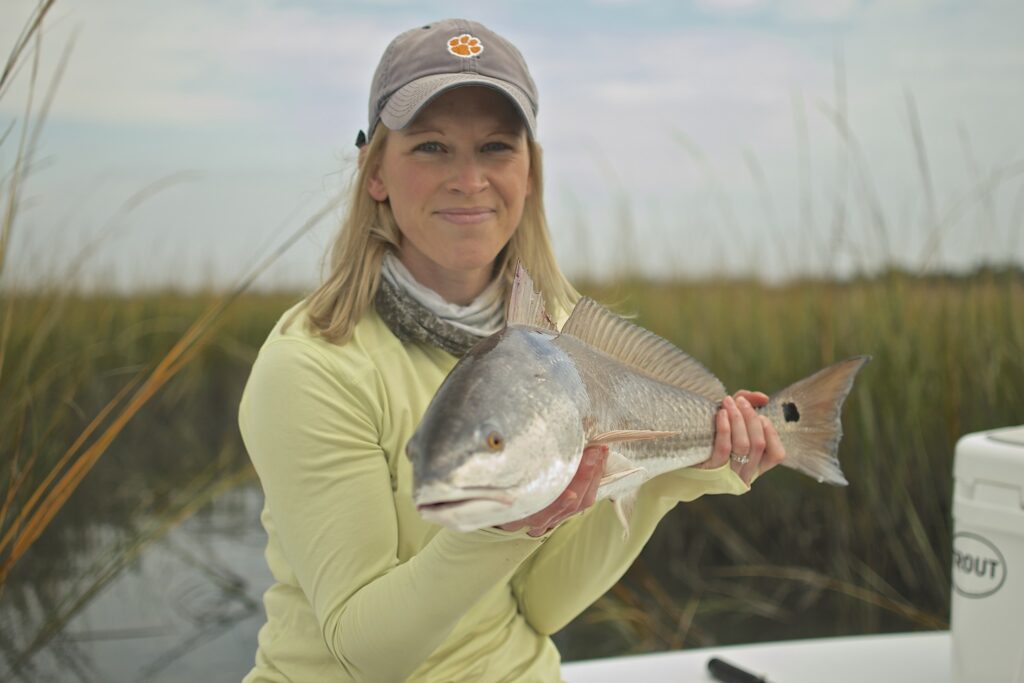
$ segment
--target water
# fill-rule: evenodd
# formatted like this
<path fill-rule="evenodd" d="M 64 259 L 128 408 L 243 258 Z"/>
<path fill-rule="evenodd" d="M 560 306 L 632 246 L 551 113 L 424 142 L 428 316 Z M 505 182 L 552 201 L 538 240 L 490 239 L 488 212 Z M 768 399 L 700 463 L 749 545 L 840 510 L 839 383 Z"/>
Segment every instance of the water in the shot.
<path fill-rule="evenodd" d="M 175 681 L 236 682 L 250 670 L 264 614 L 261 597 L 272 580 L 263 555 L 266 537 L 258 518 L 264 498 L 252 477 L 234 487 L 234 476 L 169 476 L 169 469 L 147 465 L 143 479 L 113 460 L 98 468 L 17 566 L 0 595 L 0 681 L 169 682 Z M 769 583 L 770 602 L 734 576 L 716 580 L 703 562 L 675 573 L 673 553 L 662 548 L 656 533 L 653 550 L 621 584 L 614 600 L 602 599 L 553 638 L 566 661 L 689 646 L 850 634 L 838 615 L 861 606 L 836 592 L 810 596 L 795 583 Z M 695 599 L 703 608 L 685 639 L 678 612 Z M 678 514 L 701 517 L 700 511 L 742 501 L 703 500 L 691 504 Z M 874 625 L 874 632 L 906 630 L 907 622 L 891 617 Z M 667 521 L 659 537 L 679 539 L 679 532 Z M 697 544 L 676 555 L 693 561 Z M 648 620 L 639 626 L 634 616 L 642 612 Z M 238 472 L 236 462 L 220 471 Z"/>
<path fill-rule="evenodd" d="M 89 557 L 89 553 L 72 562 L 81 565 L 67 577 L 35 582 L 23 572 L 7 586 L 0 605 L 0 679 L 35 681 L 169 682 L 174 681 L 238 682 L 253 664 L 257 632 L 264 620 L 261 595 L 272 581 L 263 556 L 266 537 L 258 519 L 263 497 L 258 486 L 250 483 L 219 497 L 151 543 L 133 560 L 110 570 L 111 557 Z M 74 613 L 69 620 L 34 651 L 15 675 L 10 668 L 39 636 L 48 618 L 66 611 Z M 76 610 L 66 597 L 81 594 L 101 577 L 104 558 L 113 577 Z M 116 548 L 121 530 L 93 528 L 89 545 L 93 548 Z"/>

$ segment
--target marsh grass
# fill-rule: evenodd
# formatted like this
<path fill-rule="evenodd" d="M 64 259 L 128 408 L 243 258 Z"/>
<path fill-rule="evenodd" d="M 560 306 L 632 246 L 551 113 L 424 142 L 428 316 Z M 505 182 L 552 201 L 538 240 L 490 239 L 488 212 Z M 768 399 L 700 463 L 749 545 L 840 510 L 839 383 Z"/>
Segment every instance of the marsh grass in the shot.
<path fill-rule="evenodd" d="M 639 322 L 690 351 L 733 388 L 778 389 L 834 360 L 859 353 L 873 354 L 845 407 L 841 458 L 851 486 L 837 490 L 788 471 L 773 472 L 744 497 L 712 497 L 677 507 L 661 525 L 637 564 L 621 582 L 558 637 L 566 658 L 767 639 L 944 627 L 948 618 L 951 471 L 954 442 L 962 433 L 1024 422 L 1024 275 L 1018 271 L 982 271 L 969 276 L 925 278 L 896 272 L 846 283 L 808 281 L 770 288 L 746 282 L 657 283 L 634 279 L 614 285 L 584 285 L 588 294 L 634 304 Z M 235 427 L 235 409 L 250 364 L 268 329 L 298 295 L 243 295 L 223 318 L 208 344 L 136 415 L 73 497 L 14 578 L 19 584 L 46 576 L 68 580 L 95 548 L 87 530 L 94 524 L 113 524 L 129 549 L 133 538 L 150 539 L 161 515 L 177 520 L 183 501 L 210 489 L 193 485 L 215 460 L 224 476 L 245 471 L 247 461 Z M 38 311 L 46 307 L 35 296 L 18 298 L 10 346 L 15 368 L 30 350 L 63 368 L 32 392 L 33 415 L 47 416 L 46 426 L 23 430 L 22 448 L 36 450 L 39 474 L 62 456 L 63 448 L 124 385 L 128 377 L 175 342 L 216 296 L 162 294 L 134 297 L 77 297 L 43 350 L 32 347 Z M 51 596 L 60 622 L 78 601 L 60 602 Z M 84 596 L 106 572 L 80 579 Z"/>
<path fill-rule="evenodd" d="M 225 434 L 224 424 L 232 424 L 238 393 L 224 396 L 207 382 L 195 383 L 195 373 L 211 370 L 198 357 L 219 368 L 218 353 L 245 355 L 221 328 L 236 300 L 285 250 L 337 207 L 332 199 L 283 242 L 244 272 L 235 286 L 215 294 L 182 298 L 173 295 L 130 300 L 108 296 L 82 297 L 74 287 L 78 271 L 110 230 L 102 230 L 99 239 L 86 245 L 68 269 L 23 291 L 5 260 L 19 219 L 23 188 L 34 169 L 39 139 L 72 46 L 68 43 L 42 102 L 35 104 L 43 22 L 54 0 L 42 0 L 30 15 L 0 75 L 0 99 L 26 61 L 32 63 L 24 114 L 0 134 L 0 147 L 15 139 L 14 163 L 0 177 L 0 406 L 0 597 L 23 614 L 42 604 L 47 615 L 34 635 L 20 632 L 0 639 L 0 647 L 9 671 L 24 677 L 27 661 L 84 605 L 152 542 L 217 492 L 251 475 L 232 430 Z M 115 440 L 132 449 L 129 466 L 108 477 L 91 477 L 92 491 L 74 495 L 99 462 L 108 452 Z M 154 194 L 179 180 L 175 174 L 147 186 L 127 199 L 108 224 L 113 227 Z M 123 531 L 97 553 L 92 543 L 95 528 Z M 174 405 L 188 404 L 198 392 L 230 414 L 230 418 L 207 405 L 175 410 Z M 13 572 L 32 548 L 37 551 L 13 582 L 20 590 L 8 591 Z M 228 391 L 239 388 L 239 381 L 224 380 L 216 384 Z M 147 476 L 171 473 L 154 484 Z M 48 543 L 34 545 L 50 529 Z M 231 367 L 252 363 L 250 356 Z M 218 375 L 215 371 L 204 374 L 204 381 Z M 202 434 L 203 424 L 215 432 Z"/>
<path fill-rule="evenodd" d="M 25 676 L 31 671 L 31 660 L 85 605 L 149 546 L 220 493 L 253 477 L 234 425 L 241 386 L 255 355 L 249 340 L 265 334 L 264 317 L 247 318 L 245 308 L 220 315 L 216 329 L 180 368 L 127 415 L 123 398 L 140 395 L 138 391 L 168 357 L 223 298 L 221 294 L 182 296 L 170 293 L 141 298 L 65 296 L 59 332 L 38 336 L 39 318 L 56 305 L 51 295 L 6 295 L 11 308 L 10 365 L 33 379 L 19 382 L 14 373 L 0 387 L 0 399 L 17 410 L 0 418 L 0 443 L 14 455 L 0 476 L 8 510 L 3 531 L 14 539 L 40 505 L 81 459 L 68 459 L 69 446 L 84 441 L 98 416 L 106 418 L 105 430 L 118 426 L 116 437 L 77 452 L 91 459 L 88 478 L 82 474 L 39 530 L 37 541 L 8 563 L 3 597 L 6 624 L 0 624 L 0 647 L 8 671 Z M 34 628 L 8 630 L 14 613 Z M 279 309 L 291 304 L 282 297 L 268 297 L 266 303 Z"/>

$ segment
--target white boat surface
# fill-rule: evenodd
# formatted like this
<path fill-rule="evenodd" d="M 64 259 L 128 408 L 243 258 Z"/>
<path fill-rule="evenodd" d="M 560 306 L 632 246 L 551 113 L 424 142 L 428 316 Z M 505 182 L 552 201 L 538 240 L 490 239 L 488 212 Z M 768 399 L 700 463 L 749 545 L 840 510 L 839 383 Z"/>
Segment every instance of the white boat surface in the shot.
<path fill-rule="evenodd" d="M 718 683 L 708 672 L 706 663 L 715 656 L 762 678 L 769 683 L 951 683 L 951 641 L 949 631 L 934 631 L 800 640 L 726 646 L 572 662 L 562 665 L 562 676 L 565 683 Z"/>

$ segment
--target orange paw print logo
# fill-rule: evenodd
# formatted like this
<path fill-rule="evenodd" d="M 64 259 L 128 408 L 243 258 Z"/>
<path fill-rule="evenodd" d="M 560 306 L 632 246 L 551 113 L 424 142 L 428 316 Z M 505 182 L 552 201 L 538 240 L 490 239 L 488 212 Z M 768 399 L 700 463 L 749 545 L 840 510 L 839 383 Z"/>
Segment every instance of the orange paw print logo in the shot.
<path fill-rule="evenodd" d="M 448 41 L 447 46 L 448 51 L 452 54 L 464 58 L 469 58 L 480 54 L 483 50 L 483 46 L 477 38 L 467 34 L 463 34 L 452 38 Z"/>

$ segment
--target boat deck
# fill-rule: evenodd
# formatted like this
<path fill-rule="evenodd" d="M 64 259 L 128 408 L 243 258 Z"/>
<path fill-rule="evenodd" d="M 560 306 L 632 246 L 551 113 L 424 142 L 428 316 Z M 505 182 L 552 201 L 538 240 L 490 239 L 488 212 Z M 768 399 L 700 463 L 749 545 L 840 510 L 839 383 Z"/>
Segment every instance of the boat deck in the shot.
<path fill-rule="evenodd" d="M 950 654 L 950 635 L 948 631 L 939 631 L 790 641 L 698 649 L 567 663 L 563 666 L 562 675 L 565 683 L 621 683 L 625 681 L 640 683 L 717 683 L 706 670 L 709 658 L 717 657 L 765 679 L 769 683 L 948 683 L 952 681 Z"/>

